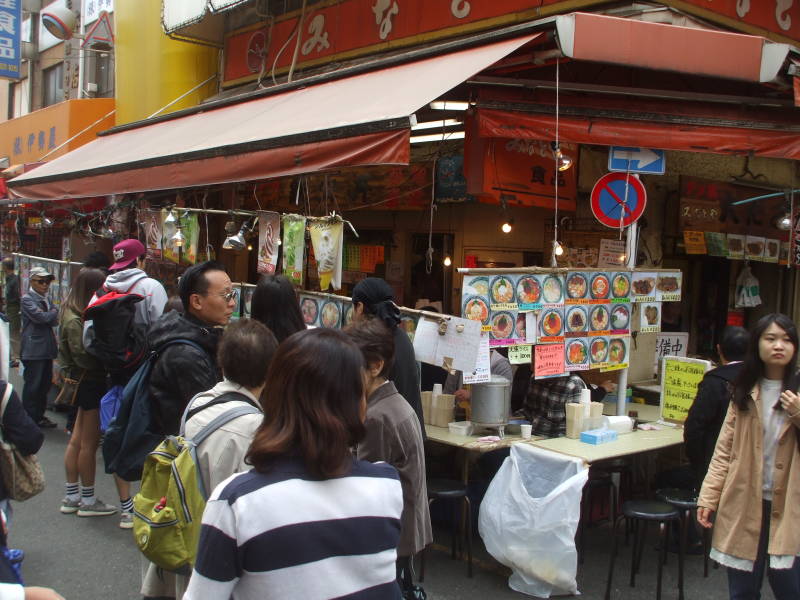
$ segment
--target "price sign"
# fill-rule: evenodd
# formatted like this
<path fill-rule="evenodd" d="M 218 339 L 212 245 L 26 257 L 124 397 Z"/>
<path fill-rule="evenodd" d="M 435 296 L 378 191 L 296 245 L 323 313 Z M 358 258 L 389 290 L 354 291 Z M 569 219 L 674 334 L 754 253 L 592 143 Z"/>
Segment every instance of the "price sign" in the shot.
<path fill-rule="evenodd" d="M 532 345 L 518 345 L 509 347 L 508 354 L 508 359 L 511 364 L 530 364 L 532 361 Z"/>

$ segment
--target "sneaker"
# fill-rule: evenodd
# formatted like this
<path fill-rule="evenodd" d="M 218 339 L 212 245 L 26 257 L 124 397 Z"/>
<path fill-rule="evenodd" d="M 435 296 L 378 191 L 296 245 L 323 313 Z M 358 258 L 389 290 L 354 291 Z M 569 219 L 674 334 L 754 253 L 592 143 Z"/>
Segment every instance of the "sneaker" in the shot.
<path fill-rule="evenodd" d="M 78 511 L 80 507 L 80 500 L 70 500 L 65 497 L 62 501 L 60 512 L 64 514 L 72 514 Z"/>
<path fill-rule="evenodd" d="M 133 529 L 133 515 L 131 512 L 123 511 L 120 514 L 120 520 L 119 527 L 122 529 Z"/>
<path fill-rule="evenodd" d="M 78 517 L 83 517 L 106 516 L 115 514 L 118 510 L 116 506 L 110 505 L 103 502 L 98 498 L 92 505 L 86 505 L 82 503 L 79 506 L 77 513 Z"/>
<path fill-rule="evenodd" d="M 43 417 L 37 424 L 40 428 L 56 428 L 57 424 L 48 418 L 47 417 Z"/>

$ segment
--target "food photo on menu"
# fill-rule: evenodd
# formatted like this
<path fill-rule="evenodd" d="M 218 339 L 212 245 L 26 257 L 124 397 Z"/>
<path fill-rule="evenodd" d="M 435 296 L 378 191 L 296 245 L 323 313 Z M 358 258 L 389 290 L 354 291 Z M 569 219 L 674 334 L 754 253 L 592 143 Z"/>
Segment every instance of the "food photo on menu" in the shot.
<path fill-rule="evenodd" d="M 609 342 L 608 351 L 608 363 L 612 365 L 621 365 L 625 363 L 628 357 L 628 343 L 629 338 L 611 338 Z"/>
<path fill-rule="evenodd" d="M 620 299 L 629 297 L 631 289 L 631 277 L 629 273 L 621 272 L 613 275 L 611 285 L 612 296 L 615 298 Z"/>
<path fill-rule="evenodd" d="M 550 308 L 542 311 L 539 320 L 540 332 L 540 336 L 546 338 L 551 338 L 563 336 L 563 317 L 561 309 L 557 308 Z"/>
<path fill-rule="evenodd" d="M 502 275 L 494 277 L 491 281 L 490 294 L 492 304 L 507 304 L 515 302 L 515 286 L 513 280 L 508 276 Z"/>
<path fill-rule="evenodd" d="M 541 284 L 535 276 L 529 275 L 523 275 L 518 279 L 516 286 L 517 301 L 519 305 L 527 304 L 532 305 L 540 303 L 542 294 Z"/>
<path fill-rule="evenodd" d="M 634 296 L 645 297 L 650 297 L 655 295 L 656 277 L 655 273 L 634 273 L 632 279 L 631 285 Z"/>
<path fill-rule="evenodd" d="M 589 363 L 589 351 L 588 346 L 589 340 L 585 338 L 575 338 L 567 341 L 566 346 L 566 362 L 571 367 L 588 367 Z"/>
<path fill-rule="evenodd" d="M 614 304 L 611 308 L 611 329 L 617 331 L 625 331 L 629 330 L 630 324 L 630 306 L 627 304 Z"/>
<path fill-rule="evenodd" d="M 489 306 L 485 298 L 480 296 L 471 296 L 466 299 L 462 311 L 462 315 L 468 319 L 478 321 L 485 325 L 489 324 L 490 315 Z"/>
<path fill-rule="evenodd" d="M 579 272 L 573 272 L 568 274 L 566 281 L 567 293 L 567 299 L 577 300 L 586 298 L 588 294 L 588 282 L 586 274 Z"/>
<path fill-rule="evenodd" d="M 323 301 L 321 312 L 320 321 L 321 326 L 327 328 L 338 328 L 340 325 L 341 309 L 339 303 L 333 300 Z"/>
<path fill-rule="evenodd" d="M 319 310 L 319 301 L 315 298 L 307 296 L 301 296 L 300 305 L 301 312 L 305 324 L 313 326 L 317 325 L 317 321 Z"/>
<path fill-rule="evenodd" d="M 354 314 L 354 306 L 351 301 L 344 304 L 343 309 L 343 327 L 345 327 L 352 323 L 353 318 Z M 402 323 L 403 318 L 401 318 Z"/>
<path fill-rule="evenodd" d="M 519 340 L 525 341 L 527 339 L 526 330 L 526 323 L 527 313 L 523 312 L 518 312 L 516 320 L 515 332 L 514 337 Z"/>
<path fill-rule="evenodd" d="M 592 299 L 605 299 L 609 297 L 610 285 L 609 279 L 607 273 L 596 273 L 592 275 L 590 283 L 590 291 Z"/>
<path fill-rule="evenodd" d="M 593 365 L 601 365 L 606 363 L 608 359 L 608 351 L 609 343 L 608 338 L 600 336 L 589 338 L 589 350 L 590 360 Z"/>
<path fill-rule="evenodd" d="M 606 331 L 610 329 L 610 323 L 609 306 L 602 304 L 598 305 L 590 306 L 589 319 L 590 329 L 593 331 Z"/>
<path fill-rule="evenodd" d="M 680 300 L 682 281 L 682 273 L 679 271 L 657 273 L 656 289 L 659 300 Z"/>
<path fill-rule="evenodd" d="M 515 314 L 509 311 L 500 311 L 492 314 L 491 321 L 491 336 L 493 340 L 504 341 L 509 341 L 513 339 L 514 330 L 516 321 Z"/>
<path fill-rule="evenodd" d="M 564 289 L 562 276 L 552 274 L 545 277 L 542 283 L 542 289 L 543 302 L 546 304 L 559 304 L 563 302 Z"/>
<path fill-rule="evenodd" d="M 419 317 L 414 317 L 407 315 L 402 315 L 400 325 L 407 334 L 411 341 L 413 342 Z M 345 321 L 345 326 L 351 322 L 349 321 Z M 347 317 L 347 312 L 345 315 L 345 320 Z M 352 320 L 352 310 L 351 315 L 350 319 Z"/>
<path fill-rule="evenodd" d="M 572 306 L 566 309 L 566 328 L 568 333 L 588 332 L 588 326 L 587 307 L 581 306 Z"/>

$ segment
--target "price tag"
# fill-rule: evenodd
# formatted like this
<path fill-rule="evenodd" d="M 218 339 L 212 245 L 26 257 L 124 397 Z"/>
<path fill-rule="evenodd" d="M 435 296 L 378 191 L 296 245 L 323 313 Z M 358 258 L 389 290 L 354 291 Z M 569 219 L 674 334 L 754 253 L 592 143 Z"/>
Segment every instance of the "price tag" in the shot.
<path fill-rule="evenodd" d="M 509 362 L 512 364 L 530 364 L 532 357 L 532 345 L 518 345 L 509 347 L 508 354 Z"/>

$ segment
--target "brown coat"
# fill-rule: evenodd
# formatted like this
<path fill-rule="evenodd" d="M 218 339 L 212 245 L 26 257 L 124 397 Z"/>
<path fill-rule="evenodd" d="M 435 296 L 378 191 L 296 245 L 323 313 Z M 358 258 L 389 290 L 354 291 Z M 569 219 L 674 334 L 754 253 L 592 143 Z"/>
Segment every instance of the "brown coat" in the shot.
<path fill-rule="evenodd" d="M 760 413 L 759 390 L 757 385 L 750 394 L 747 411 L 740 410 L 734 403 L 730 404 L 713 456 L 698 499 L 698 506 L 716 510 L 712 546 L 722 553 L 749 560 L 755 560 L 762 519 L 763 426 Z M 798 454 L 797 431 L 800 426 L 800 412 L 788 418 L 780 432 L 776 452 L 769 540 L 767 551 L 769 555 L 800 555 L 800 462 Z"/>
<path fill-rule="evenodd" d="M 365 439 L 358 446 L 358 458 L 373 462 L 384 461 L 395 467 L 399 472 L 403 494 L 404 505 L 401 517 L 401 534 L 398 549 L 398 557 L 410 556 L 420 551 L 432 541 L 432 533 L 426 487 L 426 477 L 424 447 L 418 419 L 413 409 L 397 391 L 393 382 L 387 382 L 372 393 L 368 400 L 365 425 L 367 433 Z"/>

